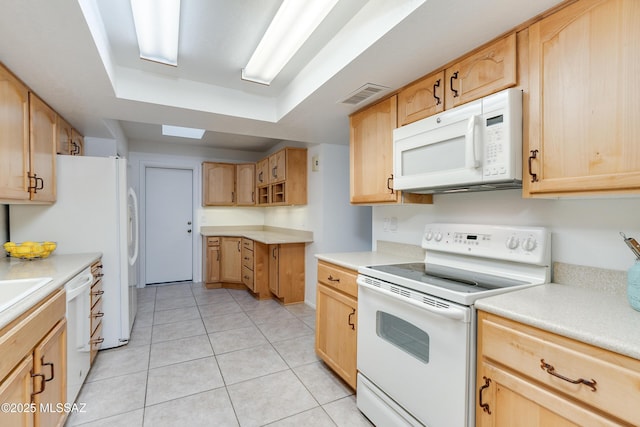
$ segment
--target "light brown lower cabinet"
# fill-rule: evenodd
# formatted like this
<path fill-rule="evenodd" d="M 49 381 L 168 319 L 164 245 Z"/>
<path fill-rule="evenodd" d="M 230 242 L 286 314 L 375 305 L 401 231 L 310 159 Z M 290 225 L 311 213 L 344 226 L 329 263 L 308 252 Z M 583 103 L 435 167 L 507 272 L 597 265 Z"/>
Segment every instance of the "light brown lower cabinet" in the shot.
<path fill-rule="evenodd" d="M 220 282 L 228 282 L 241 283 L 242 264 L 241 259 L 241 242 L 242 238 L 238 237 L 222 237 L 220 247 L 221 254 L 220 259 Z"/>
<path fill-rule="evenodd" d="M 98 352 L 101 347 L 104 340 L 101 333 L 104 314 L 104 311 L 102 307 L 104 290 L 102 278 L 103 276 L 103 269 L 102 258 L 92 264 L 91 268 L 91 272 L 94 278 L 91 288 L 90 295 L 91 316 L 90 323 L 90 362 L 92 365 Z"/>
<path fill-rule="evenodd" d="M 491 314 L 478 311 L 478 356 L 476 402 L 476 425 L 480 427 L 542 426 L 640 426 L 640 412 L 638 408 L 638 398 L 640 391 L 640 361 L 612 352 Z"/>
<path fill-rule="evenodd" d="M 304 301 L 305 287 L 305 243 L 289 243 L 287 244 L 269 245 L 269 288 L 272 294 L 276 296 L 283 304 L 299 303 Z"/>
<path fill-rule="evenodd" d="M 16 427 L 31 426 L 63 426 L 67 414 L 56 410 L 56 404 L 66 403 L 66 300 L 64 291 L 57 291 L 43 302 L 28 311 L 0 331 L 0 402 L 8 405 L 9 411 L 0 410 L 0 425 Z"/>
<path fill-rule="evenodd" d="M 242 238 L 242 281 L 256 298 L 261 299 L 267 299 L 271 298 L 268 281 L 269 281 L 268 266 L 269 268 L 269 252 L 268 245 L 248 239 Z"/>
<path fill-rule="evenodd" d="M 354 389 L 356 388 L 357 328 L 357 295 L 356 272 L 319 260 L 316 308 L 316 323 L 315 350 L 319 357 L 349 385 Z"/>

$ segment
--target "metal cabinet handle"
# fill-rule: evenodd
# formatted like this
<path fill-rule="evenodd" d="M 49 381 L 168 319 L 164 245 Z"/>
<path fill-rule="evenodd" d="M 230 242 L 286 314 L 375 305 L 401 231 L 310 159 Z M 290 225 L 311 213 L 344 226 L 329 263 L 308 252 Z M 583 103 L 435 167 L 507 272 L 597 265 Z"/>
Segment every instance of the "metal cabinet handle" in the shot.
<path fill-rule="evenodd" d="M 252 191 L 251 196 L 252 202 L 255 203 L 255 191 Z"/>
<path fill-rule="evenodd" d="M 220 251 L 218 250 L 217 252 L 216 250 L 217 258 L 216 260 L 219 261 L 220 259 Z"/>
<path fill-rule="evenodd" d="M 46 383 L 45 375 L 43 374 L 33 374 L 32 372 L 31 377 L 33 378 L 37 377 L 41 377 L 41 382 L 40 380 L 41 388 L 39 391 L 31 393 L 31 396 L 32 402 L 35 395 L 43 393 L 45 391 Z"/>
<path fill-rule="evenodd" d="M 235 203 L 235 192 L 231 192 L 231 199 L 232 203 Z"/>
<path fill-rule="evenodd" d="M 95 296 L 99 296 L 104 294 L 104 291 L 102 290 L 98 290 L 100 291 L 95 291 L 91 293 Z"/>
<path fill-rule="evenodd" d="M 483 402 L 482 394 L 484 390 L 488 388 L 490 386 L 491 380 L 485 376 L 483 376 L 485 383 L 484 385 L 480 387 L 479 392 L 479 405 L 483 410 L 485 412 L 489 414 L 491 414 L 491 410 L 490 409 L 489 404 Z"/>
<path fill-rule="evenodd" d="M 454 89 L 453 85 L 453 81 L 458 79 L 459 72 L 457 71 L 451 75 L 450 80 L 450 87 L 451 91 L 455 94 L 453 96 L 454 98 L 459 96 L 458 91 L 459 90 Z"/>
<path fill-rule="evenodd" d="M 272 251 L 272 255 L 275 260 L 276 256 L 277 247 L 274 247 Z"/>
<path fill-rule="evenodd" d="M 536 149 L 534 150 L 530 150 L 531 155 L 528 158 L 528 171 L 531 177 L 531 182 L 537 182 L 538 180 L 537 174 L 532 172 L 532 160 L 537 158 L 537 155 L 539 151 Z"/>
<path fill-rule="evenodd" d="M 272 174 L 273 178 L 277 178 L 277 166 L 274 166 L 272 169 Z"/>
<path fill-rule="evenodd" d="M 32 178 L 34 180 L 34 184 L 32 185 L 30 184 L 27 189 L 30 191 L 32 190 L 35 195 L 39 189 L 40 190 L 44 189 L 44 182 L 43 178 L 39 177 L 38 177 L 36 173 L 32 174 L 28 173 L 27 175 L 30 182 L 31 182 Z"/>
<path fill-rule="evenodd" d="M 262 184 L 263 180 L 263 171 L 262 171 L 258 174 L 258 178 L 259 182 L 261 182 Z"/>
<path fill-rule="evenodd" d="M 92 314 L 93 319 L 94 318 L 99 318 L 104 317 L 104 313 L 102 312 L 98 312 L 94 314 Z"/>
<path fill-rule="evenodd" d="M 436 88 L 439 88 L 441 83 L 441 79 L 438 79 L 435 84 L 434 82 L 433 89 L 433 96 L 436 101 L 436 104 L 434 105 L 438 105 L 441 104 L 441 100 L 440 97 L 437 96 L 436 92 Z"/>
<path fill-rule="evenodd" d="M 581 378 L 574 380 L 562 375 L 555 372 L 555 367 L 547 363 L 542 358 L 540 367 L 544 370 L 549 374 L 556 377 L 568 382 L 572 384 L 583 384 L 591 388 L 591 391 L 594 392 L 597 390 L 596 387 L 597 383 L 595 379 L 587 380 Z"/>
<path fill-rule="evenodd" d="M 391 194 L 394 194 L 394 190 L 392 186 L 391 185 L 391 181 L 393 181 L 393 175 L 392 173 L 388 179 L 387 177 L 387 189 L 390 190 Z"/>
<path fill-rule="evenodd" d="M 100 343 L 104 342 L 104 338 L 98 338 L 96 339 L 90 340 L 90 344 L 100 344 Z"/>
<path fill-rule="evenodd" d="M 249 280 L 251 278 L 249 276 L 245 275 L 244 278 L 245 279 Z"/>
<path fill-rule="evenodd" d="M 237 249 L 239 253 L 241 250 L 241 243 L 239 240 L 237 243 Z"/>
<path fill-rule="evenodd" d="M 327 279 L 332 282 L 340 282 L 340 278 L 335 279 L 331 276 L 333 275 L 329 275 Z"/>
<path fill-rule="evenodd" d="M 354 310 L 353 308 L 352 311 L 348 316 L 348 325 L 352 327 L 350 328 L 353 330 L 355 330 L 355 325 L 352 321 L 352 317 L 356 312 L 355 308 Z"/>
<path fill-rule="evenodd" d="M 51 373 L 50 378 L 47 379 L 45 378 L 46 383 L 47 382 L 52 380 L 55 378 L 54 367 L 54 363 L 50 362 L 45 363 L 44 360 L 44 355 L 41 359 L 41 364 L 43 367 L 46 366 L 50 366 Z"/>

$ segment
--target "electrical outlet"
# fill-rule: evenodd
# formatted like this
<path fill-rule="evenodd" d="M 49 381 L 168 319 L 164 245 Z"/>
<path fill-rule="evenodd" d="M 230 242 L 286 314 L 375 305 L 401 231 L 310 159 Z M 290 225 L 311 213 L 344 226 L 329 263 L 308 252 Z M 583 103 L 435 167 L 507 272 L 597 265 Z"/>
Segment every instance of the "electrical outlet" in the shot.
<path fill-rule="evenodd" d="M 391 217 L 389 223 L 389 228 L 392 232 L 396 232 L 398 228 L 398 222 L 397 217 Z"/>
<path fill-rule="evenodd" d="M 390 219 L 387 217 L 386 216 L 383 220 L 383 229 L 385 232 L 389 231 L 389 227 Z"/>

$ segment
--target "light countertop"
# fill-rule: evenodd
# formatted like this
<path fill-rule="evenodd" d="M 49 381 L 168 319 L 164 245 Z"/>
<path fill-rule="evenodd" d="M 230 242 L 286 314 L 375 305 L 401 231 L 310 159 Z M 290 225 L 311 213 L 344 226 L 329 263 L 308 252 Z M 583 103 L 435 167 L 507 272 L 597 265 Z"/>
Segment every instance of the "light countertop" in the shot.
<path fill-rule="evenodd" d="M 586 288 L 582 286 L 553 283 L 477 300 L 475 304 L 476 308 L 567 337 L 638 359 L 640 359 L 640 312 L 631 308 L 624 294 Z"/>
<path fill-rule="evenodd" d="M 46 285 L 9 307 L 0 313 L 0 329 L 6 325 L 53 292 L 62 287 L 65 283 L 101 257 L 102 253 L 87 253 L 81 254 L 58 255 L 54 254 L 45 259 L 29 260 L 22 260 L 8 257 L 0 258 L 0 280 L 15 279 L 25 279 L 39 277 L 50 277 L 54 279 Z"/>
<path fill-rule="evenodd" d="M 424 258 L 417 258 L 409 256 L 403 256 L 385 252 L 372 251 L 368 252 L 352 252 L 338 253 L 316 254 L 316 258 L 334 264 L 353 270 L 357 271 L 359 267 L 375 265 L 393 264 L 417 262 L 423 262 Z"/>
<path fill-rule="evenodd" d="M 200 235 L 206 236 L 243 237 L 266 244 L 308 243 L 313 242 L 313 233 L 308 231 L 269 227 L 263 227 L 249 226 L 245 227 L 239 226 L 232 226 L 228 227 L 220 226 L 205 226 L 200 228 Z"/>

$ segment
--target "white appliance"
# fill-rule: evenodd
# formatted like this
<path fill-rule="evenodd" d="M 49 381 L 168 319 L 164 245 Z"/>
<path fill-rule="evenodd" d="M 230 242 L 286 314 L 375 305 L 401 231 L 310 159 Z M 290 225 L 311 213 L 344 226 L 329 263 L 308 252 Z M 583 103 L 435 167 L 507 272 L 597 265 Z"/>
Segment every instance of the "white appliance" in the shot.
<path fill-rule="evenodd" d="M 522 188 L 522 91 L 515 89 L 508 89 L 491 95 L 393 130 L 394 175 L 393 184 L 394 189 L 417 193 L 438 193 Z"/>
<path fill-rule="evenodd" d="M 104 339 L 101 348 L 110 348 L 127 344 L 136 313 L 136 304 L 138 228 L 138 219 L 135 192 L 127 186 L 127 164 L 125 159 L 109 157 L 67 156 L 57 155 L 57 201 L 51 206 L 10 205 L 10 237 L 13 241 L 38 240 L 57 241 L 56 254 L 65 254 L 93 252 L 101 252 L 103 267 L 103 309 L 104 313 L 102 335 Z"/>
<path fill-rule="evenodd" d="M 93 279 L 91 269 L 87 268 L 65 284 L 66 296 L 67 340 L 67 402 L 72 403 L 74 402 L 90 368 L 90 292 Z"/>
<path fill-rule="evenodd" d="M 457 224 L 431 224 L 426 226 L 421 245 L 426 249 L 425 262 L 364 267 L 360 268 L 358 277 L 357 406 L 375 425 L 386 426 L 473 427 L 475 420 L 476 314 L 473 304 L 479 298 L 548 283 L 550 276 L 550 234 L 546 229 L 538 227 L 518 227 Z"/>

